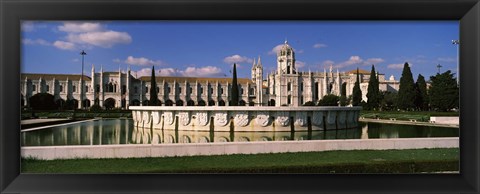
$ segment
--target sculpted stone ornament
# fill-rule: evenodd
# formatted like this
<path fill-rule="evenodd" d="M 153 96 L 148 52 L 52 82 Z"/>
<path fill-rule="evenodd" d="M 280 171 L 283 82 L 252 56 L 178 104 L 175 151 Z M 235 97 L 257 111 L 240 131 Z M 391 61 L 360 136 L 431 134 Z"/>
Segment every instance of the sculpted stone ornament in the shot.
<path fill-rule="evenodd" d="M 148 111 L 149 112 L 144 112 L 143 115 L 143 120 L 144 124 L 146 124 L 150 123 L 150 112 Z"/>
<path fill-rule="evenodd" d="M 258 114 L 257 112 L 256 123 L 263 127 L 267 126 L 269 123 L 270 117 L 268 112 L 259 112 Z"/>
<path fill-rule="evenodd" d="M 243 126 L 241 127 L 247 126 L 249 122 L 248 113 L 249 112 L 237 112 L 234 118 L 234 124 L 237 126 Z"/>
<path fill-rule="evenodd" d="M 180 112 L 179 115 L 179 119 L 180 123 L 184 126 L 187 126 L 190 122 L 190 117 L 188 112 Z"/>
<path fill-rule="evenodd" d="M 159 124 L 160 122 L 160 114 L 161 116 L 160 112 L 156 111 L 152 113 L 153 120 L 153 124 Z"/>
<path fill-rule="evenodd" d="M 290 122 L 289 116 L 288 112 L 278 112 L 277 115 L 276 122 L 281 126 L 288 126 L 288 125 Z"/>
<path fill-rule="evenodd" d="M 227 113 L 228 112 L 219 112 L 215 113 L 214 125 L 219 126 L 226 126 L 228 122 Z"/>
<path fill-rule="evenodd" d="M 164 119 L 165 124 L 172 125 L 174 121 L 173 117 L 173 113 L 171 112 L 165 112 L 163 113 Z"/>
<path fill-rule="evenodd" d="M 327 119 L 326 119 L 328 124 L 335 124 L 336 114 L 336 112 L 334 111 L 328 111 L 327 115 Z"/>
<path fill-rule="evenodd" d="M 306 126 L 307 124 L 307 113 L 305 112 L 297 112 L 296 114 L 295 125 L 302 126 Z"/>
<path fill-rule="evenodd" d="M 197 115 L 197 119 L 198 125 L 205 126 L 207 125 L 209 120 L 208 117 L 208 113 L 206 112 L 198 112 Z"/>
<path fill-rule="evenodd" d="M 312 120 L 312 124 L 319 126 L 321 126 L 323 122 L 323 117 L 324 113 L 319 111 L 314 111 L 316 112 L 313 112 Z"/>

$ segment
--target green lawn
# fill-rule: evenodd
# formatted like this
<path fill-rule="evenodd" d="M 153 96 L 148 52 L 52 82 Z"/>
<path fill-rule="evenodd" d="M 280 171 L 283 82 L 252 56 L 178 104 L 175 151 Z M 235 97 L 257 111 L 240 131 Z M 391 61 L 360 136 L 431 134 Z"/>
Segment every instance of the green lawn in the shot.
<path fill-rule="evenodd" d="M 430 116 L 459 116 L 459 112 L 444 112 L 422 111 L 411 111 L 407 112 L 397 111 L 368 111 L 362 110 L 360 114 L 361 117 L 370 118 L 375 118 L 386 119 L 395 118 L 398 120 L 405 120 L 416 119 L 417 121 L 421 121 L 428 122 L 430 118 Z"/>
<path fill-rule="evenodd" d="M 459 171 L 459 148 L 449 149 L 427 149 L 405 150 L 383 150 L 339 151 L 271 154 L 243 155 L 203 156 L 156 158 L 101 159 L 78 159 L 49 161 L 32 159 L 22 159 L 22 173 L 29 173 L 293 173 L 406 173 L 448 171 Z"/>

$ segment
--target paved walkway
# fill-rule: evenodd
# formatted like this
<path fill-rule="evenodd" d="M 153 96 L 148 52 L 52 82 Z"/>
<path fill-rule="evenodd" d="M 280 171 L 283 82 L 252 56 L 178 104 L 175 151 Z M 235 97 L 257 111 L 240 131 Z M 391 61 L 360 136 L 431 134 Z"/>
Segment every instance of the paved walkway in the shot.
<path fill-rule="evenodd" d="M 364 122 L 369 122 L 382 123 L 395 124 L 414 125 L 426 126 L 443 127 L 448 127 L 459 128 L 459 125 L 438 124 L 434 123 L 424 122 L 402 121 L 404 120 L 393 120 L 377 119 L 359 118 L 359 121 Z"/>
<path fill-rule="evenodd" d="M 21 125 L 27 125 L 34 124 L 45 123 L 61 121 L 70 120 L 68 119 L 28 119 L 26 120 L 21 120 Z"/>

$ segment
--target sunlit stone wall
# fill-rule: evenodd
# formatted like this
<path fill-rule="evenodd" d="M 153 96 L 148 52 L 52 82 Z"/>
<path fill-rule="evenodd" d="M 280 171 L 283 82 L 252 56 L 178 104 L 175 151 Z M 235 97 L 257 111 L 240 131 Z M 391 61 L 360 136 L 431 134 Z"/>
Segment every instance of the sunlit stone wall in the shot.
<path fill-rule="evenodd" d="M 233 131 L 237 132 L 241 131 L 250 132 L 254 131 L 259 132 L 297 131 L 318 130 L 330 130 L 354 128 L 358 126 L 358 120 L 361 107 L 243 107 L 239 106 L 235 107 L 195 107 L 137 106 L 130 106 L 135 127 L 151 129 L 159 129 L 185 131 L 213 131 L 224 132 Z"/>

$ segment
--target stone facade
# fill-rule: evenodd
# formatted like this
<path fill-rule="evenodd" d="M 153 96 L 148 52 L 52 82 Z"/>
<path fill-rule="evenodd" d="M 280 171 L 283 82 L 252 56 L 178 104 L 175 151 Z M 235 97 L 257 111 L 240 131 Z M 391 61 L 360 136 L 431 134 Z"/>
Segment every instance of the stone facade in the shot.
<path fill-rule="evenodd" d="M 331 94 L 340 95 L 342 84 L 346 84 L 347 96 L 351 95 L 356 78 L 356 70 L 340 73 L 337 68 L 335 73 L 331 66 L 329 71 L 317 72 L 297 72 L 295 53 L 294 49 L 286 42 L 277 54 L 277 71 L 270 73 L 264 77 L 263 66 L 260 58 L 254 60 L 251 72 L 251 79 L 245 78 L 239 78 L 240 105 L 253 106 L 284 106 L 297 107 L 309 101 L 316 102 L 326 95 Z M 54 74 L 22 74 L 21 89 L 22 105 L 29 107 L 29 98 L 37 93 L 48 93 L 53 94 L 57 103 L 64 103 L 68 98 L 76 101 L 76 107 L 81 108 L 80 100 L 84 99 L 84 104 L 86 108 L 94 104 L 118 108 L 128 109 L 128 106 L 149 105 L 151 85 L 150 76 L 136 77 L 132 75 L 130 68 L 124 73 L 120 69 L 116 72 L 104 72 L 102 68 L 97 72 L 92 64 L 91 75 L 83 77 L 84 83 L 83 94 L 80 94 L 80 75 Z M 207 78 L 185 77 L 156 77 L 158 96 L 162 106 L 195 106 L 199 105 L 212 106 L 228 106 L 231 96 L 231 78 Z M 378 73 L 381 91 L 398 91 L 399 83 L 392 75 L 387 81 L 384 74 Z M 363 70 L 359 70 L 360 84 L 364 101 L 368 101 L 366 97 L 370 72 Z"/>

